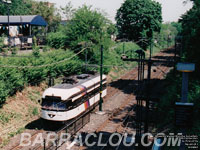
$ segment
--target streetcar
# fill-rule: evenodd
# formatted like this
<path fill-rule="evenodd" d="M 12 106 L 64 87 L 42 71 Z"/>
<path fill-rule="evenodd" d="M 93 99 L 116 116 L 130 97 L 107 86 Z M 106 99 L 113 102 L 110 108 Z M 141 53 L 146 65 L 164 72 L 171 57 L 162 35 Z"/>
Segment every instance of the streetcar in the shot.
<path fill-rule="evenodd" d="M 43 94 L 42 97 L 41 118 L 48 121 L 61 122 L 66 122 L 71 120 L 77 117 L 93 107 L 99 102 L 100 98 L 100 75 L 98 74 L 80 74 L 82 75 L 77 75 L 66 78 L 64 78 L 62 83 L 46 89 Z M 106 75 L 102 75 L 102 97 L 105 97 L 107 93 L 106 84 L 107 83 L 106 79 Z"/>

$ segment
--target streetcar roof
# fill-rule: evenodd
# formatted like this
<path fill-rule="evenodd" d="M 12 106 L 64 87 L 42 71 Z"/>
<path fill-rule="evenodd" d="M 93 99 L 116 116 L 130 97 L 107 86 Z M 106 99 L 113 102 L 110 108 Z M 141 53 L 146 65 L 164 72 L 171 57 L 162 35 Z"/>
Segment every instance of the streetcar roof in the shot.
<path fill-rule="evenodd" d="M 85 92 L 83 91 L 88 89 L 87 88 L 96 84 L 100 82 L 100 78 L 99 74 L 95 75 L 91 75 L 87 78 L 85 79 L 77 79 L 78 82 L 75 84 L 66 84 L 68 83 L 63 84 L 59 84 L 49 88 L 45 90 L 42 97 L 45 98 L 47 96 L 60 97 L 62 101 L 63 100 L 67 100 L 72 97 L 72 96 L 78 94 L 76 93 Z M 104 81 L 106 78 L 106 77 L 104 74 L 102 78 Z M 74 101 L 73 99 L 72 101 Z"/>
<path fill-rule="evenodd" d="M 52 87 L 53 88 L 66 89 L 70 89 L 78 86 L 82 84 L 83 84 L 83 83 L 95 78 L 96 77 L 100 75 L 98 74 L 94 75 L 88 75 L 90 76 L 84 79 L 80 79 L 76 78 L 77 83 L 73 84 L 66 83 L 60 84 L 58 84 Z M 71 77 L 75 77 L 77 76 L 73 76 Z"/>

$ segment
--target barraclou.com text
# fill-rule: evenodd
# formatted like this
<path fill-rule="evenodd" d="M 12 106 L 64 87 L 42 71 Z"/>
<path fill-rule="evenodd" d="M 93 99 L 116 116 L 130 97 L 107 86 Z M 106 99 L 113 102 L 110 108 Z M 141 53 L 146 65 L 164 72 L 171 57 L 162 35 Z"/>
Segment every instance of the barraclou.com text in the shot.
<path fill-rule="evenodd" d="M 103 136 L 106 136 L 102 133 L 97 134 L 95 133 L 91 133 L 85 134 L 83 139 L 83 135 L 80 134 L 76 135 L 73 139 L 70 134 L 66 133 L 57 134 L 53 132 L 52 133 L 48 133 L 44 138 L 42 133 L 38 133 L 33 141 L 32 137 L 30 133 L 22 133 L 21 136 L 20 142 L 20 146 L 26 147 L 27 146 L 37 146 L 35 145 L 47 146 L 50 144 L 54 146 L 58 146 L 63 145 L 63 143 L 67 144 L 66 145 L 66 150 L 70 145 L 65 143 L 67 143 L 71 142 L 72 143 L 73 143 L 83 146 L 83 145 L 88 147 L 97 146 L 102 147 L 100 146 L 105 146 L 109 145 L 114 147 L 119 145 L 122 144 L 125 146 L 134 146 L 132 145 L 138 146 L 138 143 L 136 143 L 134 134 L 132 135 L 131 136 L 125 133 L 124 135 L 117 133 L 110 134 L 106 143 L 103 143 Z M 162 145 L 171 146 L 180 146 L 181 142 L 181 138 L 182 134 L 178 134 L 176 135 L 172 133 L 168 134 L 170 135 L 165 135 L 164 133 L 160 133 L 153 137 L 154 136 L 150 133 L 146 133 L 142 135 L 141 140 L 140 142 L 142 146 L 146 146 L 146 147 L 151 145 L 154 144 L 157 146 L 164 146 Z M 162 142 L 157 142 L 157 138 L 162 138 Z M 145 138 L 149 138 L 148 143 L 145 143 Z M 97 139 L 95 140 L 90 140 L 92 139 Z M 112 139 L 116 138 L 115 139 L 115 140 Z"/>

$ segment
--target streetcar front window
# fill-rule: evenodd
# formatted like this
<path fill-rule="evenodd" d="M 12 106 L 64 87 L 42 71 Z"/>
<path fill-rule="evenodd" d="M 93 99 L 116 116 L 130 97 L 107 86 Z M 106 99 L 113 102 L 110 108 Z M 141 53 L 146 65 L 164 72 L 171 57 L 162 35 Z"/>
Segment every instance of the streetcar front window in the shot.
<path fill-rule="evenodd" d="M 43 109 L 56 110 L 66 110 L 66 103 L 60 100 L 52 99 L 44 98 L 46 99 L 42 99 L 42 107 Z"/>

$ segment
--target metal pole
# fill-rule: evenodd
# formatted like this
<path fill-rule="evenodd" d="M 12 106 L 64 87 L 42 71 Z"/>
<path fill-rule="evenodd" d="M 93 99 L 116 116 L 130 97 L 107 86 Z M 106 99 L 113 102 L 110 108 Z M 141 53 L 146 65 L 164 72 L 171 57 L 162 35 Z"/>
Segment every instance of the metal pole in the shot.
<path fill-rule="evenodd" d="M 188 73 L 187 72 L 183 72 L 182 75 L 182 91 L 181 102 L 186 103 L 187 103 L 188 91 Z M 186 143 L 181 142 L 181 144 L 179 150 L 185 150 L 186 149 L 185 144 Z M 185 129 L 185 128 L 181 128 L 181 132 L 184 136 L 186 132 Z"/>
<path fill-rule="evenodd" d="M 8 14 L 8 44 L 10 47 L 10 17 L 9 14 L 10 16 L 10 11 L 9 4 L 7 2 Z"/>
<path fill-rule="evenodd" d="M 181 102 L 186 103 L 187 103 L 188 91 L 188 73 L 187 72 L 183 72 L 182 75 L 182 93 Z"/>
<path fill-rule="evenodd" d="M 31 32 L 31 24 L 29 27 L 29 35 L 30 37 L 32 33 Z"/>
<path fill-rule="evenodd" d="M 125 54 L 125 42 L 123 40 L 123 54 Z"/>
<path fill-rule="evenodd" d="M 46 148 L 46 140 L 44 138 L 43 143 L 44 145 L 43 150 L 47 149 Z"/>
<path fill-rule="evenodd" d="M 148 59 L 151 59 L 152 55 L 152 39 L 151 37 L 150 44 L 150 58 Z"/>
<path fill-rule="evenodd" d="M 85 50 L 85 65 L 86 63 L 85 68 L 85 72 L 87 72 L 87 47 Z M 86 48 L 86 44 L 85 42 L 85 46 Z"/>
<path fill-rule="evenodd" d="M 175 76 L 176 68 L 176 63 L 177 59 L 176 61 L 177 49 L 177 45 L 176 36 L 175 38 L 175 43 L 174 56 L 174 74 Z"/>
<path fill-rule="evenodd" d="M 148 123 L 149 109 L 149 103 L 150 93 L 149 89 L 150 91 L 150 86 L 151 72 L 151 64 L 152 66 L 151 58 L 148 62 L 148 71 L 147 86 L 147 97 L 146 102 L 145 117 L 145 122 L 144 129 L 144 133 L 148 133 Z M 148 142 L 148 138 L 146 136 L 145 141 L 146 144 Z"/>
<path fill-rule="evenodd" d="M 168 49 L 169 47 L 169 36 L 168 34 L 167 46 Z"/>
<path fill-rule="evenodd" d="M 100 69 L 100 96 L 99 107 L 99 111 L 102 111 L 102 105 L 103 101 L 102 94 L 102 83 L 103 69 L 103 45 L 101 45 L 101 56 Z"/>

